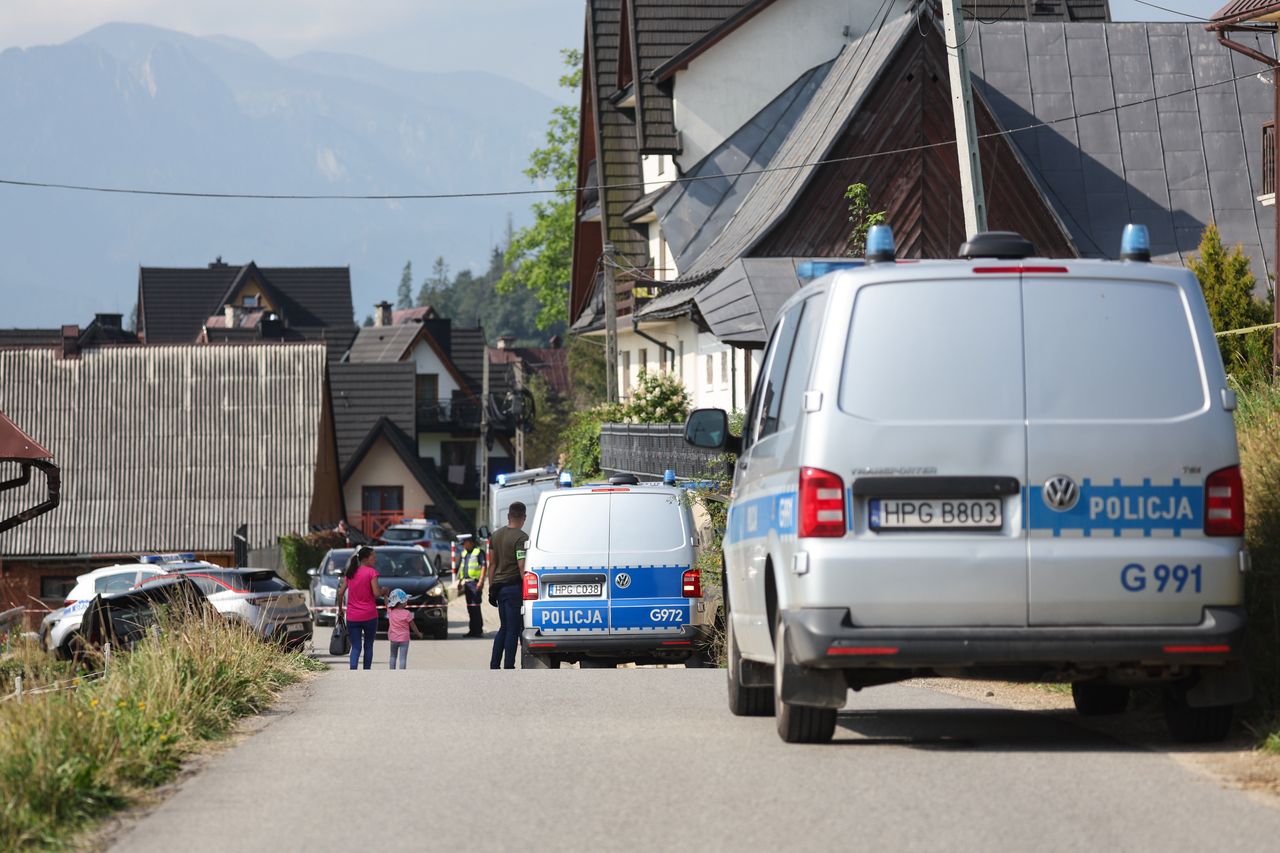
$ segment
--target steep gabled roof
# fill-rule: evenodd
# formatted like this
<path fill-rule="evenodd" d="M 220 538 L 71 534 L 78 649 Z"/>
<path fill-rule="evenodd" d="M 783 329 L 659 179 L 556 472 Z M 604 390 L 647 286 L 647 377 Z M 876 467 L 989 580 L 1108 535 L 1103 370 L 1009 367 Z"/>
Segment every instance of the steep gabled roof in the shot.
<path fill-rule="evenodd" d="M 422 331 L 422 324 L 409 323 L 389 326 L 369 326 L 360 328 L 351 344 L 347 360 L 352 363 L 368 362 L 391 363 L 398 362 L 406 358 Z"/>
<path fill-rule="evenodd" d="M 235 528 L 247 522 L 252 549 L 274 545 L 278 535 L 306 531 L 311 524 L 336 524 L 342 513 L 336 459 L 328 431 L 325 348 L 317 343 L 244 346 L 118 346 L 87 350 L 74 359 L 59 359 L 51 349 L 0 350 L 0 408 L 41 439 L 62 470 L 62 505 L 54 512 L 0 535 L 0 555 L 113 555 L 168 551 L 229 551 Z M 35 484 L 0 494 L 0 518 L 39 499 Z"/>
<path fill-rule="evenodd" d="M 48 459 L 52 458 L 52 454 L 21 429 L 0 410 L 0 460 L 17 460 Z"/>
<path fill-rule="evenodd" d="M 414 478 L 422 487 L 444 519 L 458 531 L 470 530 L 473 523 L 470 515 L 456 500 L 440 478 L 433 465 L 427 465 L 419 458 L 414 440 L 387 417 L 380 417 L 354 451 L 342 470 L 342 481 L 347 481 L 355 472 L 369 451 L 381 440 L 385 440 Z"/>
<path fill-rule="evenodd" d="M 334 363 L 330 368 L 330 385 L 339 465 L 344 468 L 361 443 L 380 418 L 385 417 L 407 434 L 415 433 L 415 365 L 411 362 L 383 363 Z"/>
<path fill-rule="evenodd" d="M 1275 21 L 1280 15 L 1280 3 L 1276 0 L 1233 0 L 1211 15 L 1212 20 L 1218 24 L 1234 24 L 1260 20 Z"/>

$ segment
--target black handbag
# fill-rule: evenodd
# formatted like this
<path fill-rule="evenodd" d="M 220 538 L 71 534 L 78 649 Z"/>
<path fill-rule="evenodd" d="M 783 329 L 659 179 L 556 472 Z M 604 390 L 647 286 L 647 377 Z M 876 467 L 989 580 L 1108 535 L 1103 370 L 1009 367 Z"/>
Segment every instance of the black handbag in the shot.
<path fill-rule="evenodd" d="M 345 619 L 338 619 L 335 623 L 329 643 L 329 654 L 332 656 L 340 656 L 347 655 L 350 650 L 350 640 L 346 624 Z"/>

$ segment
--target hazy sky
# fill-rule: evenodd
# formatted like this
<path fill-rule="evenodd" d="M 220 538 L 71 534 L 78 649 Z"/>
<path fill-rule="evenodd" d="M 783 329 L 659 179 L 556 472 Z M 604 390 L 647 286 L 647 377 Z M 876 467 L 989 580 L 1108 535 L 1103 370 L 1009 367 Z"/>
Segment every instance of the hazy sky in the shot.
<path fill-rule="evenodd" d="M 522 82 L 561 100 L 567 99 L 556 87 L 560 71 L 559 48 L 582 46 L 584 10 L 583 0 L 0 0 L 0 49 L 63 42 L 105 22 L 119 21 L 150 24 L 197 35 L 228 35 L 253 42 L 274 56 L 285 57 L 312 50 L 334 50 L 372 57 L 399 67 L 417 70 L 487 70 Z"/>

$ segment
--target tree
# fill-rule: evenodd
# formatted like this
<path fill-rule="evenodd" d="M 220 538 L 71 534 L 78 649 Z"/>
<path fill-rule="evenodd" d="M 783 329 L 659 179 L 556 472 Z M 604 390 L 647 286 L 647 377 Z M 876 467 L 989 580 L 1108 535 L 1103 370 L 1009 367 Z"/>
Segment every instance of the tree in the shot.
<path fill-rule="evenodd" d="M 1190 259 L 1187 264 L 1199 280 L 1216 332 L 1235 330 L 1270 323 L 1272 315 L 1271 305 L 1255 297 L 1256 279 L 1241 245 L 1237 244 L 1228 253 L 1216 224 L 1211 223 L 1204 229 L 1197 256 Z M 1227 371 L 1243 384 L 1269 376 L 1272 356 L 1272 335 L 1269 330 L 1239 335 L 1223 335 L 1217 339 Z"/>
<path fill-rule="evenodd" d="M 363 327 L 372 327 L 374 324 L 374 319 L 371 315 L 367 315 L 363 323 Z"/>
<path fill-rule="evenodd" d="M 885 219 L 885 211 L 872 212 L 868 187 L 862 183 L 855 183 L 848 186 L 844 198 L 849 201 L 848 210 L 851 231 L 848 243 L 848 255 L 858 257 L 865 256 L 866 236 L 871 226 L 884 223 Z"/>
<path fill-rule="evenodd" d="M 418 294 L 417 305 L 423 307 L 434 304 L 433 294 L 446 291 L 450 288 L 451 282 L 449 276 L 449 265 L 442 256 L 438 256 L 434 262 L 431 275 L 424 280 Z"/>
<path fill-rule="evenodd" d="M 396 309 L 407 309 L 413 307 L 412 279 L 412 261 L 406 261 L 398 287 Z"/>
<path fill-rule="evenodd" d="M 546 131 L 546 145 L 533 151 L 525 174 L 533 181 L 551 181 L 555 191 L 552 201 L 538 202 L 533 205 L 534 223 L 515 232 L 505 249 L 506 268 L 497 285 L 499 293 L 508 294 L 525 287 L 536 294 L 540 307 L 537 317 L 538 328 L 545 330 L 568 320 L 568 287 L 572 266 L 572 246 L 574 233 L 578 130 L 577 97 L 569 103 L 554 108 Z M 579 50 L 561 50 L 566 73 L 560 77 L 560 85 L 574 93 L 580 88 L 582 77 L 582 57 Z"/>

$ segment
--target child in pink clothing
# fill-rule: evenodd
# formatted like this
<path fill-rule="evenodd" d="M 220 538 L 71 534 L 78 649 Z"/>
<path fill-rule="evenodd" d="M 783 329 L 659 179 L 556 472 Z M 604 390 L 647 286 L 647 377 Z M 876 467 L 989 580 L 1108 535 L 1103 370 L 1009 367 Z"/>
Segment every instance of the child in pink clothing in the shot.
<path fill-rule="evenodd" d="M 396 589 L 389 593 L 387 600 L 388 637 L 390 648 L 390 669 L 400 669 L 407 669 L 407 654 L 411 635 L 418 638 L 422 637 L 413 620 L 413 615 L 407 607 L 407 595 L 404 590 Z"/>

